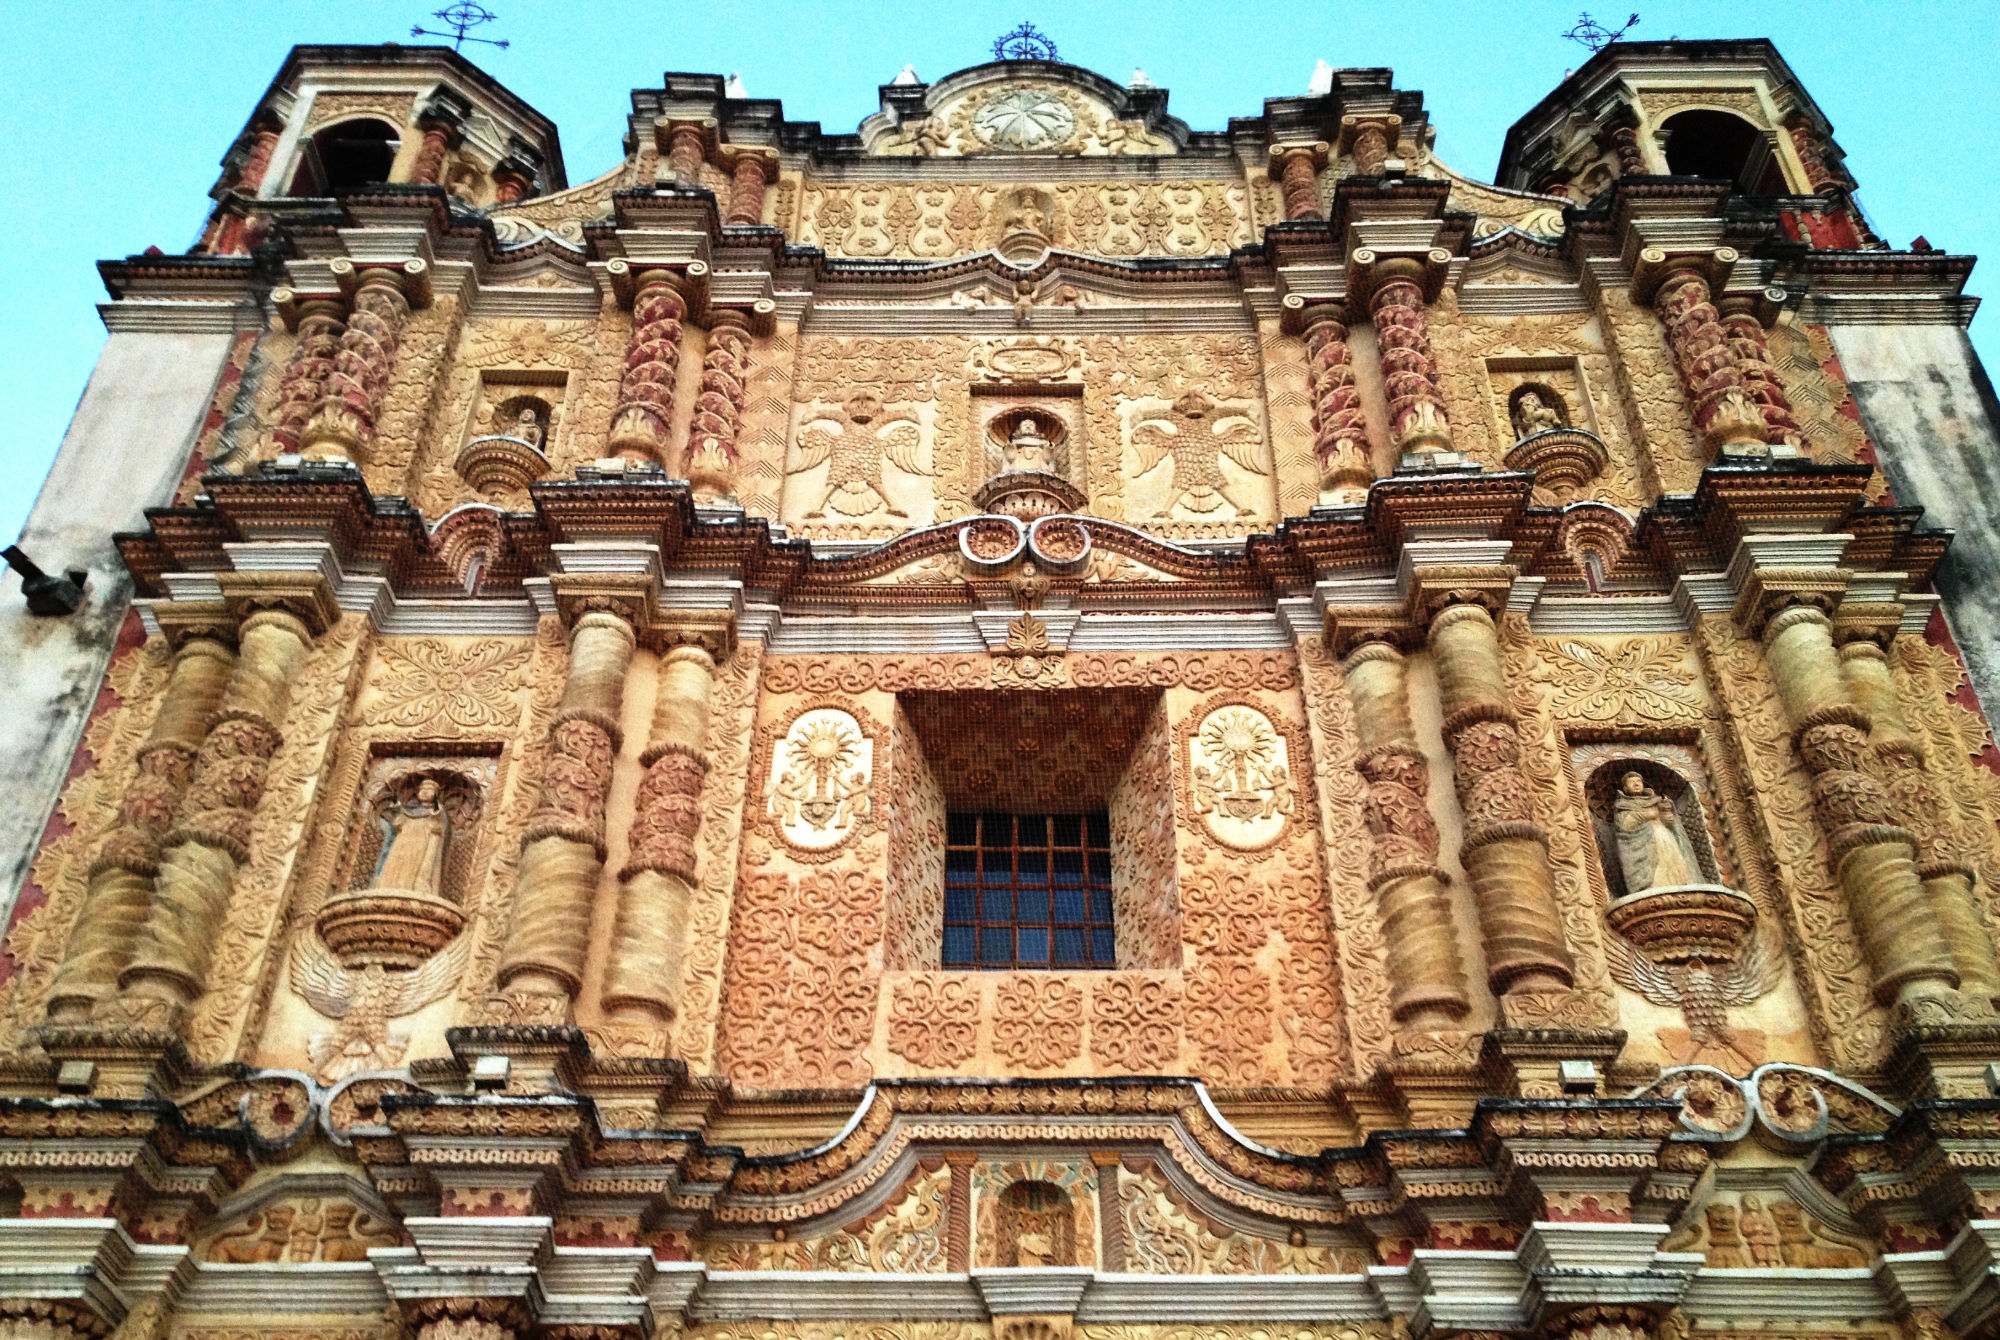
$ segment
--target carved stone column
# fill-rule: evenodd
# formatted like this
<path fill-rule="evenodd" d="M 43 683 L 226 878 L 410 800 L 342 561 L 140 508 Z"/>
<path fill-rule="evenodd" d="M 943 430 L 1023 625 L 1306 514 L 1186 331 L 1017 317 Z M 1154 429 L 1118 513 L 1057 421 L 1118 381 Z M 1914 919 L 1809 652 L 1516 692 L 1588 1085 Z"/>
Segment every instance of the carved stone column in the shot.
<path fill-rule="evenodd" d="M 1353 157 L 1355 176 L 1377 176 L 1384 170 L 1389 156 L 1400 134 L 1400 115 L 1366 116 L 1349 115 L 1342 118 L 1341 135 L 1341 148 Z"/>
<path fill-rule="evenodd" d="M 1811 190 L 1818 193 L 1838 192 L 1844 185 L 1840 177 L 1828 164 L 1817 136 L 1803 114 L 1796 114 L 1785 123 L 1785 129 L 1805 171 Z"/>
<path fill-rule="evenodd" d="M 1287 220 L 1319 219 L 1324 217 L 1318 198 L 1318 171 L 1328 163 L 1330 147 L 1326 142 L 1275 144 L 1270 150 L 1270 175 L 1279 181 Z"/>
<path fill-rule="evenodd" d="M 632 459 L 663 463 L 671 425 L 673 399 L 687 306 L 679 277 L 666 270 L 649 270 L 636 277 L 632 332 L 608 445 L 610 453 Z"/>
<path fill-rule="evenodd" d="M 265 608 L 250 614 L 238 630 L 238 652 L 212 723 L 202 741 L 172 829 L 165 835 L 153 895 L 130 960 L 118 979 L 121 993 L 140 1002 L 160 1002 L 174 1018 L 202 994 L 237 868 L 248 861 L 251 826 L 265 789 L 269 764 L 280 746 L 292 686 L 308 654 L 316 629 L 295 609 Z"/>
<path fill-rule="evenodd" d="M 571 636 L 568 678 L 550 733 L 549 752 L 540 800 L 525 832 L 513 924 L 499 967 L 499 985 L 504 995 L 529 997 L 546 1016 L 535 1022 L 567 1022 L 568 1007 L 582 984 L 592 899 L 605 856 L 604 807 L 613 761 L 622 743 L 620 720 L 625 676 L 636 641 L 632 625 L 620 614 L 595 609 L 577 617 Z"/>
<path fill-rule="evenodd" d="M 1665 252 L 1650 247 L 1641 253 L 1641 266 L 1666 267 L 1652 299 L 1664 327 L 1680 379 L 1691 406 L 1696 427 L 1711 451 L 1759 455 L 1766 454 L 1766 421 L 1751 396 L 1711 300 L 1711 282 L 1700 261 L 1671 264 Z M 1732 264 L 1737 254 L 1726 247 L 1713 252 L 1713 264 Z"/>
<path fill-rule="evenodd" d="M 1642 175 L 1646 171 L 1643 154 L 1640 144 L 1636 113 L 1628 106 L 1617 113 L 1606 129 L 1611 148 L 1617 159 L 1620 176 Z"/>
<path fill-rule="evenodd" d="M 1309 378 L 1321 501 L 1336 503 L 1353 502 L 1365 497 L 1374 476 L 1367 440 L 1363 407 L 1353 368 L 1343 307 L 1331 304 L 1309 306 L 1301 316 L 1309 357 Z"/>
<path fill-rule="evenodd" d="M 1390 642 L 1366 641 L 1346 656 L 1344 671 L 1354 707 L 1360 754 L 1357 767 L 1368 784 L 1367 822 L 1373 841 L 1369 882 L 1380 904 L 1393 1015 L 1401 1028 L 1415 1031 L 1451 1029 L 1471 1009 L 1445 885 L 1447 877 L 1437 864 L 1439 836 L 1428 807 L 1429 769 L 1410 720 L 1403 656 Z"/>
<path fill-rule="evenodd" d="M 1450 604 L 1430 619 L 1429 644 L 1435 657 L 1445 720 L 1442 733 L 1454 757 L 1454 779 L 1466 827 L 1459 853 L 1477 904 L 1489 982 L 1495 995 L 1563 990 L 1573 985 L 1573 967 L 1556 904 L 1545 833 L 1532 819 L 1522 780 L 1516 714 L 1510 705 L 1496 626 L 1490 613 L 1480 604 Z"/>
<path fill-rule="evenodd" d="M 1847 687 L 1855 703 L 1871 719 L 1870 743 L 1889 798 L 1904 826 L 1914 834 L 1919 864 L 1917 872 L 1960 979 L 1960 991 L 1977 1001 L 2000 1002 L 2000 965 L 1991 936 L 1975 905 L 1975 871 L 1953 858 L 1947 807 L 1929 774 L 1927 754 L 1903 717 L 1885 648 L 1864 636 L 1845 642 L 1839 653 Z M 1894 638 L 1894 624 L 1869 630 Z M 1842 609 L 1842 627 L 1845 632 L 1847 611 Z"/>
<path fill-rule="evenodd" d="M 1958 972 L 1916 868 L 1914 835 L 1898 824 L 1887 791 L 1868 771 L 1870 718 L 1851 698 L 1827 614 L 1812 605 L 1794 604 L 1772 615 L 1763 630 L 1767 661 L 1794 728 L 1796 745 L 1812 777 L 1813 796 L 1861 943 L 1872 967 L 1874 995 L 1884 1003 L 1908 1003 L 1948 994 L 1958 985 Z"/>
<path fill-rule="evenodd" d="M 1760 299 L 1747 295 L 1736 295 L 1723 298 L 1718 305 L 1721 326 L 1748 395 L 1759 411 L 1766 429 L 1766 444 L 1792 454 L 1804 452 L 1807 444 L 1796 422 L 1791 405 L 1770 356 L 1766 326 L 1759 311 Z"/>
<path fill-rule="evenodd" d="M 303 432 L 332 372 L 345 322 L 346 306 L 338 297 L 314 297 L 297 301 L 294 329 L 296 334 L 295 346 L 280 376 L 274 439 L 282 453 L 297 452 Z M 295 299 L 291 290 L 280 289 L 273 292 L 273 300 L 282 310 Z"/>
<path fill-rule="evenodd" d="M 410 179 L 413 183 L 435 184 L 441 181 L 445 157 L 463 137 L 460 128 L 448 114 L 434 106 L 425 109 L 417 123 L 422 136 L 418 152 L 412 165 Z"/>
<path fill-rule="evenodd" d="M 368 267 L 359 273 L 350 313 L 311 417 L 299 441 L 299 451 L 313 459 L 364 459 L 375 438 L 377 415 L 393 369 L 401 328 L 411 308 L 405 287 L 421 280 L 428 267 L 418 258 L 396 266 Z M 353 263 L 343 259 L 333 262 L 336 272 L 353 271 Z"/>
<path fill-rule="evenodd" d="M 709 147 L 715 137 L 717 123 L 713 119 L 697 120 L 669 120 L 663 127 L 667 165 L 675 185 L 686 188 L 699 185 L 700 170 L 707 158 Z M 656 129 L 656 138 L 662 133 Z"/>
<path fill-rule="evenodd" d="M 104 839 L 90 868 L 88 890 L 49 993 L 48 1019 L 60 1023 L 85 1021 L 96 1002 L 114 993 L 148 914 L 161 855 L 161 841 L 170 829 L 237 657 L 227 642 L 207 629 L 186 635 L 176 652 L 158 715 L 137 757 L 138 773 L 122 799 L 120 822 Z"/>
<path fill-rule="evenodd" d="M 675 1013 L 674 987 L 685 942 L 687 910 L 696 882 L 696 838 L 701 822 L 701 798 L 708 766 L 705 752 L 715 661 L 708 651 L 698 646 L 677 646 L 662 658 L 649 742 L 641 760 L 647 769 L 636 798 L 629 857 L 620 873 L 621 887 L 603 998 L 604 1008 L 615 1023 L 662 1030 Z"/>
<path fill-rule="evenodd" d="M 1440 267 L 1449 262 L 1449 254 L 1438 248 L 1422 259 L 1407 255 L 1377 260 L 1373 252 L 1358 248 L 1351 259 L 1355 267 L 1366 271 L 1369 279 L 1369 308 L 1379 338 L 1392 437 L 1399 451 L 1406 456 L 1449 452 L 1453 446 L 1446 408 L 1428 335 L 1424 283 L 1431 267 Z"/>
<path fill-rule="evenodd" d="M 701 379 L 680 472 L 692 483 L 699 498 L 733 498 L 736 492 L 738 456 L 736 440 L 745 399 L 750 338 L 748 318 L 741 312 L 725 310 L 713 314 L 703 361 Z"/>
<path fill-rule="evenodd" d="M 494 166 L 491 175 L 494 184 L 496 204 L 512 203 L 525 197 L 534 186 L 534 168 L 532 164 L 510 155 Z"/>
<path fill-rule="evenodd" d="M 724 220 L 729 224 L 740 226 L 761 225 L 766 189 L 778 174 L 778 159 L 775 152 L 761 147 L 725 146 L 722 153 L 723 165 L 731 174 L 731 192 Z"/>
<path fill-rule="evenodd" d="M 248 151 L 233 188 L 241 194 L 256 195 L 261 189 L 280 139 L 280 125 L 260 118 L 252 128 Z"/>

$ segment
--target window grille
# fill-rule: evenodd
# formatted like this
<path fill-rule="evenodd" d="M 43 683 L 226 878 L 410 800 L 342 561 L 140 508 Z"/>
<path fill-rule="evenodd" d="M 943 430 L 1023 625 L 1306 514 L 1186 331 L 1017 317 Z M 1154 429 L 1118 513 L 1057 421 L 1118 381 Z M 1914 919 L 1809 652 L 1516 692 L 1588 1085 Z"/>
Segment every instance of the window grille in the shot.
<path fill-rule="evenodd" d="M 1108 969 L 1116 965 L 1109 822 L 1105 810 L 1076 814 L 948 813 L 947 818 L 946 883 L 942 962 L 944 967 L 991 969 L 1042 968 Z"/>

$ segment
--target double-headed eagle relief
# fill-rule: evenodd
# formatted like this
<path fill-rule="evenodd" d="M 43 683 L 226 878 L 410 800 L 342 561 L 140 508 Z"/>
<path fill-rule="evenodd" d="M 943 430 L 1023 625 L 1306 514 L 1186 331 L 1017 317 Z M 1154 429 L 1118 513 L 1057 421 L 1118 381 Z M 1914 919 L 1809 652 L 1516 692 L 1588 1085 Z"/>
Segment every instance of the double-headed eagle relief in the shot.
<path fill-rule="evenodd" d="M 1225 506 L 1238 516 L 1259 510 L 1249 491 L 1230 481 L 1222 465 L 1224 457 L 1250 475 L 1266 475 L 1261 435 L 1246 406 L 1220 404 L 1199 390 L 1189 390 L 1176 398 L 1168 409 L 1138 418 L 1130 428 L 1130 441 L 1138 461 L 1132 477 L 1142 479 L 1171 459 L 1171 479 L 1156 513 L 1163 516 L 1181 508 L 1203 519 L 1213 518 Z"/>
<path fill-rule="evenodd" d="M 817 413 L 801 426 L 795 459 L 787 474 L 797 475 L 826 464 L 828 474 L 813 503 L 801 515 L 810 521 L 835 517 L 857 519 L 882 511 L 898 519 L 909 515 L 884 480 L 884 461 L 910 476 L 929 476 L 933 471 L 922 459 L 923 431 L 915 414 L 903 408 L 886 409 L 880 396 L 864 390 L 850 395 L 839 411 Z"/>

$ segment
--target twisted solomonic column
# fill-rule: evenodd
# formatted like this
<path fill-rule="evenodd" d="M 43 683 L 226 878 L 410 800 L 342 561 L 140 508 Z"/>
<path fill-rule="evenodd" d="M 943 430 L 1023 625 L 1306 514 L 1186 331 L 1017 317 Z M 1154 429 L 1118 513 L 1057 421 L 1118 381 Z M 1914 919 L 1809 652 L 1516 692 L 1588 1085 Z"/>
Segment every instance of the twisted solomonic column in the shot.
<path fill-rule="evenodd" d="M 687 306 L 680 277 L 669 270 L 647 270 L 636 276 L 632 329 L 607 449 L 611 454 L 629 459 L 664 463 L 670 431 Z"/>
<path fill-rule="evenodd" d="M 1317 304 L 1305 308 L 1300 319 L 1308 351 L 1309 388 L 1321 500 L 1332 504 L 1363 500 L 1374 477 L 1367 439 L 1363 407 L 1354 372 L 1343 308 L 1335 304 Z"/>
<path fill-rule="evenodd" d="M 171 827 L 236 661 L 234 648 L 211 629 L 191 631 L 177 647 L 156 719 L 137 757 L 138 772 L 122 799 L 119 823 L 105 838 L 89 868 L 89 882 L 81 910 L 50 990 L 46 1015 L 51 1023 L 84 1023 L 97 1002 L 113 995 L 149 913 L 160 864 L 162 841 Z"/>
<path fill-rule="evenodd" d="M 299 451 L 311 459 L 364 460 L 374 441 L 382 400 L 390 382 L 402 326 L 411 308 L 407 292 L 424 282 L 428 263 L 413 258 L 397 266 L 371 266 L 360 270 L 350 312 L 310 420 L 299 440 Z M 337 274 L 354 273 L 355 263 L 342 258 L 331 263 Z"/>
<path fill-rule="evenodd" d="M 701 646 L 674 646 L 662 659 L 649 742 L 640 759 L 647 769 L 639 787 L 630 834 L 630 856 L 620 872 L 621 885 L 602 1002 L 611 1022 L 652 1031 L 663 1030 L 676 1011 L 673 989 L 678 982 L 690 901 L 696 882 L 696 839 L 702 819 L 701 802 L 708 765 L 705 753 L 715 661 Z"/>
<path fill-rule="evenodd" d="M 1279 182 L 1287 221 L 1324 218 L 1318 195 L 1318 173 L 1329 161 L 1330 147 L 1326 142 L 1275 144 L 1269 151 L 1271 176 Z"/>
<path fill-rule="evenodd" d="M 1719 302 L 1720 323 L 1746 392 L 1759 412 L 1765 425 L 1767 445 L 1795 454 L 1805 451 L 1806 443 L 1776 369 L 1771 360 L 1766 326 L 1759 313 L 1760 299 L 1746 295 L 1730 295 Z M 1782 290 L 1771 291 L 1782 299 Z"/>
<path fill-rule="evenodd" d="M 722 165 L 731 175 L 731 189 L 724 222 L 737 226 L 761 225 L 767 187 L 778 175 L 778 158 L 776 152 L 767 148 L 730 145 L 722 148 Z"/>
<path fill-rule="evenodd" d="M 712 315 L 698 391 L 680 473 L 692 483 L 699 498 L 733 498 L 736 491 L 738 459 L 737 437 L 746 394 L 750 335 L 747 315 L 726 309 Z"/>
<path fill-rule="evenodd" d="M 315 297 L 300 299 L 290 289 L 277 289 L 271 297 L 282 310 L 296 301 L 295 345 L 281 373 L 273 439 L 282 453 L 297 453 L 302 435 L 333 371 L 340 338 L 345 327 L 346 305 L 339 297 Z"/>
<path fill-rule="evenodd" d="M 1641 253 L 1641 267 L 1665 268 L 1665 273 L 1653 295 L 1653 305 L 1663 324 L 1681 382 L 1692 409 L 1695 425 L 1711 452 L 1762 455 L 1767 451 L 1767 426 L 1740 368 L 1712 301 L 1711 283 L 1700 257 L 1672 263 L 1665 252 L 1651 247 Z M 1733 264 L 1737 254 L 1731 248 L 1718 248 L 1713 254 L 1714 264 Z"/>
<path fill-rule="evenodd" d="M 1401 117 L 1396 115 L 1349 115 L 1342 118 L 1340 145 L 1352 156 L 1355 174 L 1361 176 L 1378 176 L 1385 169 L 1389 156 L 1400 135 Z"/>
<path fill-rule="evenodd" d="M 1446 890 L 1447 877 L 1438 864 L 1439 834 L 1428 807 L 1429 765 L 1418 745 L 1410 717 L 1403 655 L 1386 640 L 1365 641 L 1346 656 L 1343 670 L 1353 702 L 1360 752 L 1357 767 L 1367 784 L 1366 821 L 1373 840 L 1369 884 L 1379 901 L 1393 1016 L 1402 1029 L 1418 1031 L 1454 1029 L 1471 1007 Z"/>
<path fill-rule="evenodd" d="M 1378 260 L 1372 251 L 1357 249 L 1352 258 L 1355 266 L 1367 270 L 1371 280 L 1369 307 L 1381 348 L 1381 363 L 1388 397 L 1391 434 L 1397 448 L 1405 457 L 1452 451 L 1453 443 L 1435 357 L 1428 335 L 1423 282 L 1427 263 L 1440 266 L 1449 262 L 1449 253 L 1437 248 L 1424 261 L 1407 255 Z"/>
<path fill-rule="evenodd" d="M 501 994 L 527 1003 L 514 1006 L 525 1022 L 564 1023 L 582 982 L 593 896 L 605 857 L 605 802 L 614 760 L 623 740 L 620 722 L 625 677 L 636 642 L 633 626 L 622 614 L 600 609 L 581 613 L 571 630 L 569 672 L 549 736 L 549 750 L 539 803 L 524 835 L 513 922 L 498 971 Z"/>
<path fill-rule="evenodd" d="M 1945 1014 L 1959 1013 L 1949 1001 L 1961 978 L 1933 900 L 1918 873 L 1915 836 L 1900 824 L 1888 791 L 1869 771 L 1871 715 L 1855 702 L 1827 613 L 1812 604 L 1793 603 L 1772 614 L 1762 631 L 1767 662 L 1794 729 L 1795 744 L 1811 775 L 1814 800 L 1856 929 L 1873 973 L 1872 991 L 1879 1002 L 1918 1005 L 1928 998 L 1945 998 Z"/>
<path fill-rule="evenodd" d="M 1522 778 L 1516 713 L 1510 705 L 1497 630 L 1490 612 L 1478 603 L 1445 605 L 1430 621 L 1428 640 L 1436 663 L 1444 715 L 1443 735 L 1454 759 L 1454 780 L 1466 826 L 1459 853 L 1476 901 L 1489 982 L 1495 995 L 1566 990 L 1573 984 L 1573 966 L 1556 904 L 1545 831 L 1533 820 Z"/>
<path fill-rule="evenodd" d="M 237 869 L 250 859 L 249 839 L 256 812 L 264 794 L 270 762 L 280 746 L 292 688 L 308 654 L 316 629 L 293 608 L 266 608 L 247 615 L 238 631 L 238 652 L 196 756 L 171 829 L 159 840 L 162 849 L 150 902 L 118 982 L 121 995 L 146 1009 L 163 1009 L 174 1022 L 203 992 Z"/>
<path fill-rule="evenodd" d="M 1961 991 L 1978 1002 L 2000 1001 L 2000 964 L 1992 937 L 1974 904 L 1975 871 L 1951 855 L 1953 844 L 1948 808 L 1929 772 L 1925 751 L 1903 717 L 1887 652 L 1870 634 L 1891 642 L 1897 633 L 1893 623 L 1871 629 L 1840 646 L 1839 653 L 1845 684 L 1856 706 L 1869 717 L 1875 764 L 1897 816 L 1914 837 L 1918 862 L 1916 871 L 1959 977 Z M 1841 610 L 1844 632 L 1848 610 Z"/>

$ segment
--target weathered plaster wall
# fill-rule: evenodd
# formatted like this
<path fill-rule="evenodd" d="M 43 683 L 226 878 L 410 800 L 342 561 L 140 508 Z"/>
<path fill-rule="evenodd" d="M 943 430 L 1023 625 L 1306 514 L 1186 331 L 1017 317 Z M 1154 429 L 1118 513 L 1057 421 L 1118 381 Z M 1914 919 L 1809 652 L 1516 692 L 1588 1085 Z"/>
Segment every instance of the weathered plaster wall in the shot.
<path fill-rule="evenodd" d="M 0 795 L 0 907 L 12 907 L 78 741 L 130 601 L 130 580 L 110 538 L 116 531 L 143 528 L 143 509 L 167 503 L 184 471 L 233 342 L 233 334 L 126 331 L 111 334 L 19 541 L 27 555 L 49 572 L 81 567 L 90 573 L 84 606 L 67 619 L 30 616 L 21 594 L 21 578 L 10 570 L 0 577 Z"/>
<path fill-rule="evenodd" d="M 1850 325 L 1828 327 L 1844 372 L 1898 502 L 1925 507 L 1927 524 L 1955 529 L 1958 534 L 1936 574 L 1936 584 L 1981 703 L 1990 715 L 2000 703 L 2000 518 L 1994 507 L 2000 496 L 2000 401 L 1965 332 L 1956 326 Z"/>

